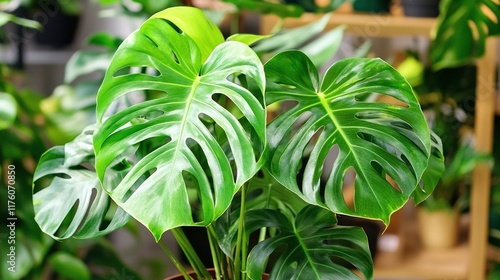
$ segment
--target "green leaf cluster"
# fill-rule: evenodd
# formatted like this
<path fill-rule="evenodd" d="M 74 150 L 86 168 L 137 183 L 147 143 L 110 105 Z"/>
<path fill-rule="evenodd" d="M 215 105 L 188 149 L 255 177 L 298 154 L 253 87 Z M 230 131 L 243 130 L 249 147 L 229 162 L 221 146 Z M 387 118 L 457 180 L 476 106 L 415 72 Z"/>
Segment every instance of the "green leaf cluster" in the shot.
<path fill-rule="evenodd" d="M 322 279 L 336 277 L 357 280 L 356 274 L 346 267 L 346 263 L 354 265 L 367 280 L 373 278 L 373 266 L 365 234 L 359 229 L 338 226 L 335 214 L 340 214 L 380 220 L 387 224 L 392 213 L 403 206 L 412 196 L 423 201 L 432 191 L 442 168 L 441 146 L 438 138 L 432 137 L 417 100 L 409 84 L 394 68 L 379 59 L 347 59 L 334 63 L 321 78 L 310 57 L 299 51 L 281 51 L 264 64 L 248 45 L 238 41 L 225 40 L 217 27 L 196 8 L 176 7 L 157 13 L 125 40 L 114 54 L 98 93 L 95 128 L 86 130 L 72 142 L 52 149 L 45 153 L 37 168 L 34 186 L 34 200 L 37 219 L 42 229 L 57 238 L 99 236 L 123 225 L 129 215 L 146 226 L 158 241 L 166 231 L 172 230 L 184 250 L 193 253 L 179 228 L 190 226 L 207 227 L 217 275 L 239 279 L 259 279 L 267 264 L 274 258 L 270 279 Z M 277 117 L 267 120 L 267 107 L 277 103 L 287 106 Z M 354 207 L 349 207 L 343 193 L 345 186 L 350 184 L 355 188 Z M 123 102 L 143 90 L 157 92 L 154 96 L 134 102 Z M 392 104 L 375 101 L 373 95 L 384 95 L 400 102 Z M 261 242 L 253 247 L 249 242 L 252 232 L 259 232 Z M 195 268 L 201 268 L 195 256 L 189 254 Z M 244 42 L 256 38 L 240 37 Z M 331 159 L 333 167 L 325 167 Z"/>

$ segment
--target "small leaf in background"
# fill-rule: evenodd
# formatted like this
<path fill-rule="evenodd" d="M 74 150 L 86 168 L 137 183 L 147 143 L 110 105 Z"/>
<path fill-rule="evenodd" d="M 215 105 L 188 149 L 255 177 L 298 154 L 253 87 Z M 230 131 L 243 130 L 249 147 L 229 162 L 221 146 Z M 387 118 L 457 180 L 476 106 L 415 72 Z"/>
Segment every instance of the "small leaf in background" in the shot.
<path fill-rule="evenodd" d="M 68 279 L 77 280 L 91 280 L 91 274 L 89 270 L 83 261 L 79 259 L 75 256 L 64 252 L 58 252 L 53 254 L 49 257 L 48 262 L 54 270 L 56 272 L 62 276 Z"/>
<path fill-rule="evenodd" d="M 228 40 L 226 41 L 235 41 L 243 43 L 250 46 L 251 45 L 264 39 L 268 38 L 273 35 L 265 35 L 245 34 L 235 34 L 226 39 Z"/>
<path fill-rule="evenodd" d="M 294 49 L 298 48 L 323 31 L 327 24 L 330 18 L 331 14 L 326 14 L 318 20 L 309 24 L 302 26 L 288 29 L 280 31 L 272 36 L 268 38 L 261 41 L 252 48 L 257 52 L 268 53 L 275 53 L 286 50 Z"/>
<path fill-rule="evenodd" d="M 485 53 L 486 40 L 488 36 L 500 35 L 500 2 L 492 0 L 442 0 L 440 4 L 440 12 L 436 29 L 433 35 L 433 39 L 430 46 L 430 58 L 433 68 L 436 70 L 444 68 L 455 67 L 471 63 Z"/>
<path fill-rule="evenodd" d="M 125 225 L 130 218 L 121 208 L 117 208 L 103 189 L 95 173 L 92 169 L 94 158 L 92 139 L 93 127 L 88 127 L 73 141 L 68 143 L 64 146 L 55 146 L 42 155 L 34 175 L 33 190 L 33 204 L 35 212 L 35 219 L 42 230 L 53 238 L 58 240 L 72 237 L 81 238 L 90 238 L 104 235 Z M 115 162 L 113 172 L 116 179 L 124 175 L 120 173 L 127 169 Z M 110 220 L 105 217 L 111 215 Z M 115 160 L 119 162 L 119 158 Z"/>
<path fill-rule="evenodd" d="M 73 54 L 67 63 L 65 67 L 65 75 L 64 79 L 65 83 L 70 83 L 74 81 L 77 77 L 99 71 L 103 73 L 105 72 L 111 61 L 113 54 L 112 52 L 88 51 L 78 51 Z"/>
<path fill-rule="evenodd" d="M 11 125 L 14 121 L 17 115 L 17 103 L 13 96 L 10 94 L 2 92 L 0 92 L 0 130 L 5 129 L 11 126 Z"/>
<path fill-rule="evenodd" d="M 342 42 L 345 26 L 340 26 L 327 32 L 300 49 L 302 51 L 308 56 L 316 67 L 319 68 L 330 59 L 332 59 L 339 49 Z"/>

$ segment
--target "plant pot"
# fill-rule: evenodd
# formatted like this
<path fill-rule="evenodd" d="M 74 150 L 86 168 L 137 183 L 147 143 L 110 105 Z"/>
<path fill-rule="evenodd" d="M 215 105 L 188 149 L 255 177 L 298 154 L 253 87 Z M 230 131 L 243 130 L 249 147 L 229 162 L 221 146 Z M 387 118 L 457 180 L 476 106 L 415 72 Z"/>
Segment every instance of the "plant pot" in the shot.
<path fill-rule="evenodd" d="M 355 0 L 353 4 L 353 10 L 359 12 L 363 12 L 382 13 L 388 13 L 390 10 L 390 5 L 391 1 L 389 0 Z"/>
<path fill-rule="evenodd" d="M 458 209 L 437 211 L 430 211 L 420 206 L 417 211 L 419 230 L 420 237 L 423 247 L 432 250 L 443 250 L 452 248 L 457 244 L 458 238 L 458 229 L 459 213 Z"/>
<path fill-rule="evenodd" d="M 414 17 L 437 17 L 439 14 L 439 6 L 440 0 L 401 0 L 401 4 L 403 8 L 404 14 L 405 16 Z"/>
<path fill-rule="evenodd" d="M 168 277 L 163 280 L 185 280 L 185 279 L 182 275 L 178 274 L 180 275 L 176 275 L 169 277 Z M 215 278 L 215 271 L 213 268 L 209 268 L 208 271 L 213 277 L 214 280 Z M 264 274 L 263 273 L 262 280 L 268 280 L 269 276 L 268 274 Z M 196 279 L 196 273 L 194 272 L 192 272 L 188 274 L 194 279 Z"/>
<path fill-rule="evenodd" d="M 35 42 L 41 45 L 46 45 L 55 48 L 63 48 L 73 43 L 80 18 L 78 15 L 70 15 L 63 12 L 56 0 L 49 0 L 44 2 L 44 6 L 41 6 L 33 12 L 32 18 L 37 21 L 43 26 L 42 30 L 37 32 L 35 36 Z"/>

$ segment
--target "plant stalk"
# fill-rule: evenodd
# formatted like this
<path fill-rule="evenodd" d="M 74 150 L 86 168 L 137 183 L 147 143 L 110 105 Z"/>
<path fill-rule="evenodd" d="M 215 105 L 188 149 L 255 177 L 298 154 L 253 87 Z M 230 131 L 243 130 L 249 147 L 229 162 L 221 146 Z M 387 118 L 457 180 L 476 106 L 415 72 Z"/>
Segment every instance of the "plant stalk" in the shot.
<path fill-rule="evenodd" d="M 198 279 L 211 279 L 211 275 L 208 272 L 206 268 L 199 257 L 184 233 L 181 228 L 177 228 L 171 230 L 182 251 L 183 251 L 196 274 Z"/>
<path fill-rule="evenodd" d="M 158 243 L 160 247 L 163 251 L 169 258 L 174 264 L 178 270 L 183 276 L 186 280 L 193 280 L 193 279 L 188 273 L 184 267 L 180 262 L 175 256 L 173 253 L 163 241 L 164 240 L 160 240 L 160 242 Z"/>
<path fill-rule="evenodd" d="M 247 185 L 246 183 L 242 185 L 241 196 L 241 203 L 240 210 L 239 225 L 237 239 L 235 254 L 235 268 L 236 270 L 234 274 L 235 280 L 245 279 L 241 276 L 246 276 L 246 272 L 244 272 L 244 265 L 246 265 L 246 261 L 242 263 L 242 259 L 247 257 L 242 253 L 246 253 L 247 249 L 244 247 L 247 247 L 246 241 L 243 241 L 244 237 L 244 225 L 245 219 L 244 221 L 246 205 L 246 199 Z"/>
<path fill-rule="evenodd" d="M 216 249 L 217 243 L 216 245 L 215 235 L 212 227 L 211 225 L 207 227 L 207 232 L 211 253 L 212 257 L 217 280 L 223 280 L 222 276 L 220 262 L 220 252 Z"/>

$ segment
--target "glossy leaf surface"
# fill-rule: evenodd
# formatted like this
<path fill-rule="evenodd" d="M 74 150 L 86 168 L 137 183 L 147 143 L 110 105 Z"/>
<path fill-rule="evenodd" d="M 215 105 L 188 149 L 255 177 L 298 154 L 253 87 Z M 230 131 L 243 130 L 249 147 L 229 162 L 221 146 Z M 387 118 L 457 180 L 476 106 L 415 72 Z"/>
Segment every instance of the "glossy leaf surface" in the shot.
<path fill-rule="evenodd" d="M 387 224 L 391 213 L 403 206 L 420 181 L 427 166 L 430 150 L 429 130 L 414 93 L 403 77 L 389 65 L 379 59 L 348 59 L 337 62 L 328 71 L 321 82 L 315 67 L 304 54 L 294 51 L 278 54 L 266 64 L 267 86 L 266 97 L 268 104 L 287 101 L 294 105 L 268 125 L 268 137 L 271 153 L 268 168 L 278 181 L 310 203 L 325 207 L 337 213 L 381 220 Z M 348 207 L 343 194 L 346 174 L 352 170 L 355 174 L 354 187 L 354 209 Z M 390 104 L 368 100 L 373 93 L 384 95 L 399 101 L 403 105 Z M 323 168 L 327 155 L 337 153 L 331 171 Z M 398 186 L 393 188 L 388 177 L 392 178 Z M 303 171 L 303 180 L 298 180 L 296 175 Z M 302 158 L 307 162 L 302 166 Z M 284 76 L 283 69 L 288 69 Z"/>
<path fill-rule="evenodd" d="M 357 268 L 366 279 L 373 279 L 373 265 L 366 236 L 362 228 L 336 226 L 337 221 L 332 213 L 324 209 L 313 206 L 307 206 L 299 213 L 294 221 L 289 221 L 286 216 L 275 210 L 265 209 L 249 211 L 246 221 L 246 232 L 252 232 L 263 227 L 274 228 L 279 231 L 276 235 L 261 242 L 253 248 L 249 256 L 247 273 L 251 279 L 260 279 L 270 256 L 274 251 L 279 251 L 276 262 L 272 267 L 269 279 L 360 279 L 353 271 L 338 263 L 339 260 L 347 262 Z"/>
<path fill-rule="evenodd" d="M 103 190 L 95 172 L 89 169 L 94 159 L 92 143 L 92 128 L 88 127 L 79 137 L 64 146 L 55 146 L 42 155 L 34 175 L 34 185 L 33 202 L 35 213 L 35 219 L 43 231 L 55 239 L 65 239 L 70 237 L 81 238 L 90 238 L 104 235 L 124 225 L 129 219 L 129 215 L 112 203 L 110 198 Z M 117 172 L 113 172 L 114 180 L 121 175 Z M 110 178 L 109 183 L 114 183 Z"/>
<path fill-rule="evenodd" d="M 162 18 L 152 18 L 126 40 L 116 53 L 98 94 L 97 114 L 99 125 L 94 144 L 97 156 L 96 161 L 97 171 L 101 180 L 105 182 L 108 175 L 110 163 L 118 156 L 125 156 L 131 159 L 132 169 L 117 186 L 104 186 L 115 201 L 136 219 L 149 228 L 157 240 L 167 230 L 184 225 L 208 225 L 226 210 L 239 187 L 256 173 L 261 165 L 260 160 L 265 142 L 265 111 L 262 91 L 265 85 L 265 77 L 262 64 L 255 53 L 247 45 L 237 42 L 225 42 L 215 47 L 204 63 L 204 52 L 212 49 L 211 33 L 202 34 L 190 29 L 198 38 L 193 40 L 190 33 L 181 31 L 183 27 L 192 21 L 203 26 L 199 30 L 210 30 L 212 26 L 202 14 L 195 14 L 190 20 L 178 26 Z M 131 105 L 105 119 L 104 114 L 117 99 L 137 90 L 148 90 L 157 92 L 158 98 Z M 191 207 L 189 189 L 194 189 L 201 204 L 201 217 L 194 217 Z M 241 74 L 258 85 L 255 94 L 232 80 Z M 122 68 L 145 67 L 155 70 L 145 73 L 117 74 Z M 240 114 L 234 114 L 218 103 L 225 99 L 231 102 Z"/>

